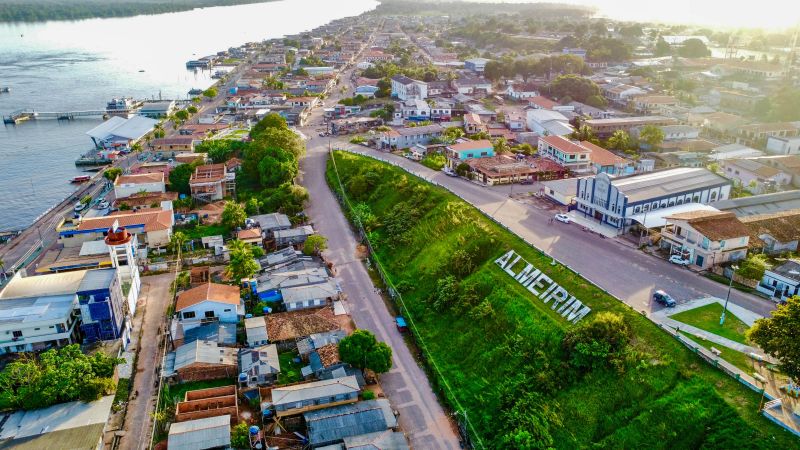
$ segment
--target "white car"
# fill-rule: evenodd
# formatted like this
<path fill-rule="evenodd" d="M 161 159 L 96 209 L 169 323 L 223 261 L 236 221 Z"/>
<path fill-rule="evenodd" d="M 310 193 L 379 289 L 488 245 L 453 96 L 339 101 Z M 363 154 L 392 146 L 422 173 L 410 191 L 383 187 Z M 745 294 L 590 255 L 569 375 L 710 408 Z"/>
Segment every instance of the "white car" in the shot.
<path fill-rule="evenodd" d="M 447 176 L 456 177 L 459 175 L 454 171 L 448 167 L 444 167 L 442 170 Z"/>
<path fill-rule="evenodd" d="M 556 214 L 554 218 L 558 221 L 567 224 L 571 223 L 571 221 L 570 217 L 566 214 L 560 213 L 562 214 Z"/>
<path fill-rule="evenodd" d="M 691 262 L 689 260 L 685 260 L 681 255 L 673 255 L 669 258 L 669 262 L 673 264 L 684 266 L 688 266 Z"/>
<path fill-rule="evenodd" d="M 74 210 L 75 212 L 79 212 L 86 208 L 86 206 L 84 203 L 80 202 L 79 202 L 74 205 Z"/>
<path fill-rule="evenodd" d="M 97 205 L 97 209 L 101 209 L 100 210 L 109 208 L 110 205 L 108 201 L 102 201 Z"/>

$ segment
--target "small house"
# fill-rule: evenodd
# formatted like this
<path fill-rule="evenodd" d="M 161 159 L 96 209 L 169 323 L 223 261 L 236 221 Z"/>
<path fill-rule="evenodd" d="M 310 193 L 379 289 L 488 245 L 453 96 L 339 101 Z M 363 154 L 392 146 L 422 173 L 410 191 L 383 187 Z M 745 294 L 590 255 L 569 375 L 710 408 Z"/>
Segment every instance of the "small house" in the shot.
<path fill-rule="evenodd" d="M 176 312 L 180 320 L 184 321 L 191 320 L 218 320 L 222 322 L 235 323 L 244 315 L 244 306 L 240 296 L 240 291 L 238 287 L 210 282 L 182 292 L 178 297 L 176 304 Z"/>

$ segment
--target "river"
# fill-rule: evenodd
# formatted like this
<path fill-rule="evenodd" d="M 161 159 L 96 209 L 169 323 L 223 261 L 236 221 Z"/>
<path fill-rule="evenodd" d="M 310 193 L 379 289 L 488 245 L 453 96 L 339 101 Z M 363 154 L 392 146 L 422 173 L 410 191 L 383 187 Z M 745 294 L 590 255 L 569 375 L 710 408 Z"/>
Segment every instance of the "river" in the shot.
<path fill-rule="evenodd" d="M 112 97 L 129 96 L 137 98 L 186 98 L 190 88 L 206 88 L 213 82 L 208 71 L 188 71 L 184 62 L 246 43 L 300 33 L 340 18 L 357 15 L 377 7 L 375 0 L 287 0 L 275 2 L 199 9 L 184 12 L 124 18 L 59 21 L 25 24 L 0 24 L 0 86 L 9 86 L 12 92 L 0 94 L 0 113 L 5 114 L 22 108 L 42 111 L 101 110 Z M 80 119 L 72 121 L 41 120 L 0 127 L 0 231 L 25 227 L 76 188 L 67 181 L 82 171 L 74 166 L 75 158 L 91 149 L 91 141 L 84 133 L 99 123 L 100 119 Z"/>

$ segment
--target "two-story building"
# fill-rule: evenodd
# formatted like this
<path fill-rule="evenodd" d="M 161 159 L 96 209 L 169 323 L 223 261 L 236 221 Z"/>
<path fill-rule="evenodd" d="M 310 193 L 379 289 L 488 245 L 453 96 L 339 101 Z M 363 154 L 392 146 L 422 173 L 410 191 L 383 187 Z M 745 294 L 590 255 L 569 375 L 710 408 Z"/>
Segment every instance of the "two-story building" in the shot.
<path fill-rule="evenodd" d="M 125 198 L 141 192 L 152 193 L 162 193 L 166 192 L 165 185 L 165 178 L 163 172 L 156 172 L 152 173 L 145 173 L 139 174 L 121 175 L 116 178 L 114 182 L 114 188 L 115 198 Z"/>
<path fill-rule="evenodd" d="M 391 96 L 402 101 L 413 99 L 423 100 L 427 98 L 428 94 L 428 87 L 425 82 L 413 79 L 403 75 L 396 75 L 391 78 Z"/>
<path fill-rule="evenodd" d="M 459 142 L 446 147 L 447 166 L 454 171 L 456 167 L 467 160 L 475 158 L 490 157 L 495 155 L 494 147 L 491 141 L 485 139 L 483 140 L 471 140 Z"/>
<path fill-rule="evenodd" d="M 549 135 L 539 138 L 538 143 L 538 153 L 542 156 L 554 160 L 564 167 L 575 172 L 587 172 L 590 168 L 592 150 L 580 144 L 560 136 Z"/>
<path fill-rule="evenodd" d="M 679 255 L 683 259 L 700 268 L 705 269 L 728 262 L 744 259 L 747 254 L 750 237 L 750 233 L 747 227 L 739 221 L 733 213 L 727 212 L 697 210 L 670 215 L 666 218 L 667 224 L 661 231 L 661 247 L 668 250 L 670 255 Z"/>
<path fill-rule="evenodd" d="M 800 240 L 800 209 L 791 209 L 772 213 L 739 216 L 741 221 L 749 228 L 753 237 L 757 237 L 761 241 L 757 244 L 765 254 L 778 254 L 798 251 L 798 244 Z"/>
<path fill-rule="evenodd" d="M 194 173 L 190 176 L 189 184 L 192 197 L 202 201 L 212 201 L 221 200 L 226 197 L 233 197 L 235 193 L 235 173 L 228 172 L 225 164 L 211 164 L 196 167 Z"/>
<path fill-rule="evenodd" d="M 485 65 L 491 60 L 484 58 L 474 58 L 465 60 L 464 64 L 464 68 L 469 71 L 476 73 L 482 74 L 485 70 Z"/>
<path fill-rule="evenodd" d="M 773 192 L 791 184 L 792 176 L 774 167 L 759 162 L 755 160 L 745 159 L 726 159 L 721 162 L 721 168 L 723 172 L 727 177 L 737 181 L 743 188 L 754 194 Z"/>
<path fill-rule="evenodd" d="M 136 212 L 124 213 L 107 216 L 77 219 L 63 222 L 57 229 L 59 236 L 59 242 L 66 247 L 81 247 L 84 242 L 101 240 L 107 235 L 110 228 L 116 223 L 137 237 L 138 242 L 146 244 L 148 248 L 158 248 L 166 246 L 171 239 L 174 223 L 174 215 L 171 209 L 164 210 L 159 208 L 152 208 Z"/>
<path fill-rule="evenodd" d="M 160 138 L 151 140 L 148 144 L 151 152 L 156 153 L 164 157 L 174 157 L 176 154 L 184 152 L 194 152 L 195 143 L 198 142 L 194 137 L 185 135 L 166 138 Z"/>
<path fill-rule="evenodd" d="M 635 220 L 640 224 L 647 219 L 638 217 L 651 211 L 689 203 L 709 203 L 714 201 L 728 199 L 731 187 L 730 181 L 704 168 L 677 168 L 624 177 L 612 178 L 607 173 L 600 173 L 592 177 L 577 179 L 578 186 L 575 200 L 578 211 L 601 222 L 617 229 L 621 232 L 627 230 Z"/>
<path fill-rule="evenodd" d="M 380 139 L 380 147 L 383 149 L 397 149 L 410 148 L 417 144 L 427 145 L 431 139 L 441 137 L 444 130 L 442 126 L 437 124 L 423 126 L 393 129 L 389 131 L 382 133 Z"/>
<path fill-rule="evenodd" d="M 209 282 L 187 290 L 178 295 L 175 310 L 178 317 L 182 322 L 192 321 L 215 320 L 226 323 L 237 323 L 244 314 L 244 305 L 240 295 L 240 289 L 236 286 L 226 285 Z"/>

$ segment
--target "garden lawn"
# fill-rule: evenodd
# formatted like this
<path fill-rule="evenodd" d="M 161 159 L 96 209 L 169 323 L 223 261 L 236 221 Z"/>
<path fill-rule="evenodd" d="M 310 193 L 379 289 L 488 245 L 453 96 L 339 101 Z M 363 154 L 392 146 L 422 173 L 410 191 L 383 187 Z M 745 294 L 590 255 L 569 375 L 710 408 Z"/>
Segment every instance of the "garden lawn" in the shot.
<path fill-rule="evenodd" d="M 700 338 L 684 331 L 680 331 L 681 334 L 703 347 L 710 350 L 712 346 L 720 351 L 720 357 L 731 364 L 748 374 L 752 374 L 754 369 L 753 364 L 753 360 L 744 353 L 719 345 L 705 339 Z"/>
<path fill-rule="evenodd" d="M 194 240 L 198 240 L 203 237 L 219 235 L 226 237 L 230 231 L 229 227 L 219 224 L 213 224 L 209 225 L 199 225 L 189 228 L 179 228 L 175 231 L 180 231 L 186 235 L 188 239 Z"/>
<path fill-rule="evenodd" d="M 434 153 L 425 156 L 420 162 L 423 165 L 431 169 L 438 171 L 442 170 L 442 169 L 446 163 L 446 159 L 444 155 Z"/>
<path fill-rule="evenodd" d="M 757 413 L 759 396 L 709 364 L 644 317 L 561 265 L 550 266 L 551 258 L 528 245 L 455 196 L 397 168 L 366 157 L 338 151 L 333 154 L 345 192 L 352 177 L 371 180 L 372 185 L 350 201 L 365 204 L 374 220 L 364 220 L 378 260 L 403 298 L 401 313 L 407 318 L 433 375 L 429 378 L 434 389 L 453 409 L 469 411 L 471 435 L 479 448 L 510 448 L 500 438 L 511 431 L 518 437 L 527 432 L 546 434 L 551 446 L 564 449 L 583 448 L 796 448 L 798 440 Z M 493 261 L 511 249 L 593 309 L 584 321 L 603 311 L 622 315 L 631 330 L 630 355 L 621 371 L 602 367 L 575 378 L 565 361 L 561 340 L 572 326 L 498 267 Z M 503 430 L 503 421 L 518 420 L 508 416 L 508 404 L 529 392 L 541 393 L 543 404 L 558 418 L 538 422 L 536 430 Z M 455 271 L 463 272 L 457 284 L 471 289 L 472 295 L 457 297 L 455 306 L 437 307 L 438 281 Z M 332 189 L 340 191 L 337 175 L 329 161 L 327 177 Z M 419 213 L 388 232 L 388 226 L 407 214 L 408 207 Z M 465 251 L 471 257 L 455 259 Z"/>
<path fill-rule="evenodd" d="M 745 333 L 749 326 L 729 311 L 727 311 L 724 325 L 719 324 L 720 318 L 723 308 L 719 303 L 712 303 L 707 305 L 678 313 L 670 316 L 672 319 L 695 327 L 742 344 L 747 344 Z"/>
<path fill-rule="evenodd" d="M 298 382 L 303 380 L 301 369 L 303 365 L 302 363 L 296 363 L 292 360 L 299 357 L 298 352 L 285 352 L 279 354 L 279 359 L 281 370 L 278 376 L 278 385 L 288 384 Z"/>

